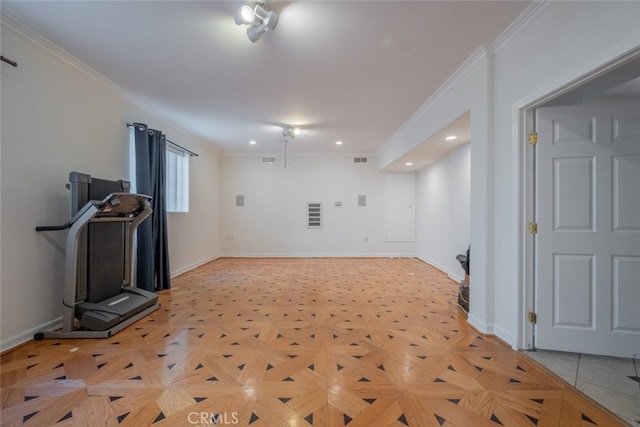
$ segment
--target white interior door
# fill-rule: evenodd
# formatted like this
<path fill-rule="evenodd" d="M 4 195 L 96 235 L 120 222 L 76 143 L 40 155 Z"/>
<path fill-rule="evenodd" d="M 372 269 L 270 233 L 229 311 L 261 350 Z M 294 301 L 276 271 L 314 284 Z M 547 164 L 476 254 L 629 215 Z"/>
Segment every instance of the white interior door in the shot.
<path fill-rule="evenodd" d="M 539 141 L 536 146 L 536 220 L 538 227 L 535 255 L 536 310 L 535 343 L 537 348 L 637 358 L 640 353 L 640 103 L 617 102 L 615 103 L 541 108 L 535 113 Z"/>
<path fill-rule="evenodd" d="M 384 237 L 385 241 L 415 241 L 415 176 L 413 173 L 407 174 L 395 174 L 387 173 L 385 176 L 385 202 L 384 206 L 385 232 Z"/>

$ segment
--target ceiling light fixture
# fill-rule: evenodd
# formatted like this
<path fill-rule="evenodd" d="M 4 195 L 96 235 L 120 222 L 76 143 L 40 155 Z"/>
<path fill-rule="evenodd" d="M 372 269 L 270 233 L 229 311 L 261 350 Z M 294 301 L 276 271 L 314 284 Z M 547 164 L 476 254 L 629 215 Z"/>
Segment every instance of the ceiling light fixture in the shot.
<path fill-rule="evenodd" d="M 453 135 L 449 135 L 451 136 L 448 136 L 444 139 L 448 140 L 448 141 L 457 139 L 457 136 Z"/>
<path fill-rule="evenodd" d="M 236 17 L 236 22 L 238 25 L 243 24 L 248 24 L 254 21 L 254 14 L 253 10 L 251 6 L 247 4 L 245 4 L 240 7 L 238 16 L 237 14 Z"/>
<path fill-rule="evenodd" d="M 411 166 L 414 164 L 411 162 L 407 162 L 406 161 L 405 166 Z"/>
<path fill-rule="evenodd" d="M 250 140 L 249 143 L 251 145 L 255 145 L 258 143 L 254 140 Z"/>
<path fill-rule="evenodd" d="M 270 6 L 268 0 L 258 0 L 254 1 L 242 1 L 233 19 L 237 25 L 250 25 L 247 29 L 247 35 L 250 41 L 255 43 L 265 32 L 274 30 L 278 22 L 278 15 L 274 12 L 270 10 Z"/>
<path fill-rule="evenodd" d="M 299 128 L 291 126 L 284 128 L 282 133 L 284 137 L 288 137 L 292 139 L 295 139 L 300 133 L 301 132 Z"/>
<path fill-rule="evenodd" d="M 335 144 L 337 145 L 341 145 L 344 143 L 341 141 L 336 141 Z"/>

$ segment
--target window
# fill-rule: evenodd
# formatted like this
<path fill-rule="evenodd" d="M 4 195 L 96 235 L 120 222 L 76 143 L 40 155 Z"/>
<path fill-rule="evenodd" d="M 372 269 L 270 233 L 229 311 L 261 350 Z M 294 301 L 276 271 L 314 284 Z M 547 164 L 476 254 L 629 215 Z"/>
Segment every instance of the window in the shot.
<path fill-rule="evenodd" d="M 167 144 L 166 153 L 166 206 L 167 212 L 189 212 L 189 161 L 190 153 L 175 147 L 171 144 Z"/>
<path fill-rule="evenodd" d="M 191 156 L 198 156 L 198 155 L 166 139 L 165 160 L 165 199 L 167 212 L 189 212 L 189 160 Z M 130 164 L 131 192 L 137 192 L 136 178 L 135 137 L 134 125 L 130 125 Z"/>

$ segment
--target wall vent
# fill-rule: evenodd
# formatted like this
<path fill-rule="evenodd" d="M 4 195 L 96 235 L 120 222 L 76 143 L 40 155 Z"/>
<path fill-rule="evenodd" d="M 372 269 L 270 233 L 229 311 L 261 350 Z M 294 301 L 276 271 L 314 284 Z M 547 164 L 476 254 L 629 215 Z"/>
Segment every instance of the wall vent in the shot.
<path fill-rule="evenodd" d="M 354 163 L 367 163 L 367 157 L 354 157 Z"/>
<path fill-rule="evenodd" d="M 276 157 L 274 156 L 266 156 L 261 158 L 263 163 L 271 164 L 275 164 L 276 162 Z"/>
<path fill-rule="evenodd" d="M 366 206 L 367 204 L 367 196 L 365 195 L 358 195 L 358 206 Z"/>
<path fill-rule="evenodd" d="M 245 204 L 245 200 L 244 195 L 236 195 L 236 206 L 244 206 Z"/>
<path fill-rule="evenodd" d="M 322 228 L 322 202 L 307 202 L 307 228 L 313 228 L 315 229 Z"/>

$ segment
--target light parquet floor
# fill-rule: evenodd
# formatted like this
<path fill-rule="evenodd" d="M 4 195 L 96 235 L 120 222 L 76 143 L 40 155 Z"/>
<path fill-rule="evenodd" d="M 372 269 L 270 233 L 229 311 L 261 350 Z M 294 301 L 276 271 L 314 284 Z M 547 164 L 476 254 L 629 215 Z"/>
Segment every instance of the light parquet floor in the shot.
<path fill-rule="evenodd" d="M 465 317 L 454 303 L 456 284 L 435 268 L 414 259 L 295 258 L 291 259 L 219 259 L 174 279 L 172 290 L 160 292 L 161 309 L 111 338 L 99 340 L 47 340 L 31 342 L 1 356 L 1 426 L 149 426 L 232 425 L 258 427 L 301 426 L 419 426 L 508 427 L 517 426 L 620 426 L 625 424 L 522 355 L 467 326 Z"/>

